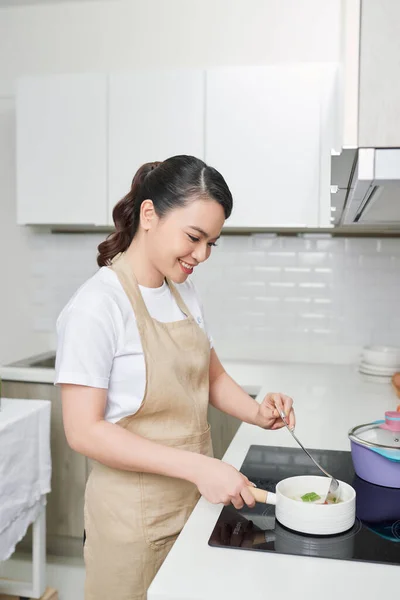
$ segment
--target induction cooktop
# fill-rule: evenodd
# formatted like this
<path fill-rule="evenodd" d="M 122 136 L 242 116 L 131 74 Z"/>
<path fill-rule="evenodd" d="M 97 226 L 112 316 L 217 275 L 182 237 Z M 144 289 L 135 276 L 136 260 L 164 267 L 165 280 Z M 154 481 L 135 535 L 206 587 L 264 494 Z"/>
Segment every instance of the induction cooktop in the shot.
<path fill-rule="evenodd" d="M 323 536 L 308 535 L 287 529 L 275 519 L 275 506 L 257 503 L 253 509 L 246 507 L 238 511 L 232 506 L 224 507 L 220 515 L 209 540 L 209 546 L 226 548 L 299 555 L 400 565 L 400 489 L 383 487 L 371 484 L 359 478 L 354 471 L 350 452 L 312 449 L 311 453 L 320 464 L 330 473 L 339 479 L 348 483 L 356 490 L 356 520 L 354 526 L 346 532 L 337 535 Z M 298 475 L 320 475 L 319 471 L 300 448 L 258 446 L 251 445 L 240 470 L 259 488 L 274 492 L 277 482 L 285 478 Z"/>

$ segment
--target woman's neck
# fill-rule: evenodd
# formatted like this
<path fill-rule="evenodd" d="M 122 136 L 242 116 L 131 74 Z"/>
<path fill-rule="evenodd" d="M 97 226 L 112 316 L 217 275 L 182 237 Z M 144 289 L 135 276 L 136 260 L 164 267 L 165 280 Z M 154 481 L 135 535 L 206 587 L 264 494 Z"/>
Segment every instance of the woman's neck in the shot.
<path fill-rule="evenodd" d="M 139 285 L 151 288 L 157 288 L 162 286 L 164 281 L 164 275 L 157 270 L 151 263 L 145 248 L 145 244 L 143 239 L 140 238 L 143 237 L 139 235 L 132 240 L 132 241 L 126 252 L 126 257 L 131 267 Z"/>

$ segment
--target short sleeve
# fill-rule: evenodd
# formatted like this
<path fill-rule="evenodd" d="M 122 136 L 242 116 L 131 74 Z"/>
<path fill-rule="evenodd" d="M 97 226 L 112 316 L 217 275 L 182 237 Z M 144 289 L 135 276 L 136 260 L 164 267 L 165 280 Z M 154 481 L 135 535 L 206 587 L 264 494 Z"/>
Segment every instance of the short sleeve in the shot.
<path fill-rule="evenodd" d="M 107 389 L 117 345 L 117 337 L 111 314 L 105 312 L 100 316 L 79 308 L 73 307 L 60 315 L 57 324 L 57 338 L 56 371 L 55 385 L 66 383 Z"/>

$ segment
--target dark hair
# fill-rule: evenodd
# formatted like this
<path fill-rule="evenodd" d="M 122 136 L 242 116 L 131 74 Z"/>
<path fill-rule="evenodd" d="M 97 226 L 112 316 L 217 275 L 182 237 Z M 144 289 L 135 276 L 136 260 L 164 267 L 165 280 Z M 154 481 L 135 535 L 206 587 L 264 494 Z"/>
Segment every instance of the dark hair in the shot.
<path fill-rule="evenodd" d="M 136 233 L 139 225 L 141 204 L 146 199 L 152 199 L 158 217 L 162 217 L 169 211 L 176 207 L 181 207 L 187 204 L 192 197 L 212 199 L 219 203 L 223 208 L 226 220 L 230 215 L 232 210 L 232 195 L 222 175 L 215 169 L 207 165 L 201 160 L 192 156 L 180 155 L 169 158 L 162 162 L 146 163 L 140 167 L 133 178 L 131 189 L 126 196 L 117 203 L 113 210 L 113 218 L 116 230 L 110 234 L 105 241 L 99 244 L 97 262 L 100 267 L 108 265 L 117 254 L 127 249 Z"/>

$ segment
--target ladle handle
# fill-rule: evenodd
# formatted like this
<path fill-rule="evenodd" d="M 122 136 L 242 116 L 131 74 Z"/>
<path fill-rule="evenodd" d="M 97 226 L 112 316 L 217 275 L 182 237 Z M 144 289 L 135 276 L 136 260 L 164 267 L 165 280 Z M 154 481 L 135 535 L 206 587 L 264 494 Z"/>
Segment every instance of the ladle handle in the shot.
<path fill-rule="evenodd" d="M 280 416 L 286 427 L 298 444 L 307 455 L 318 468 L 328 477 L 332 479 L 335 479 L 326 471 L 321 466 L 312 456 L 302 444 L 298 438 L 296 436 L 293 431 L 290 427 L 283 412 L 280 412 Z"/>

